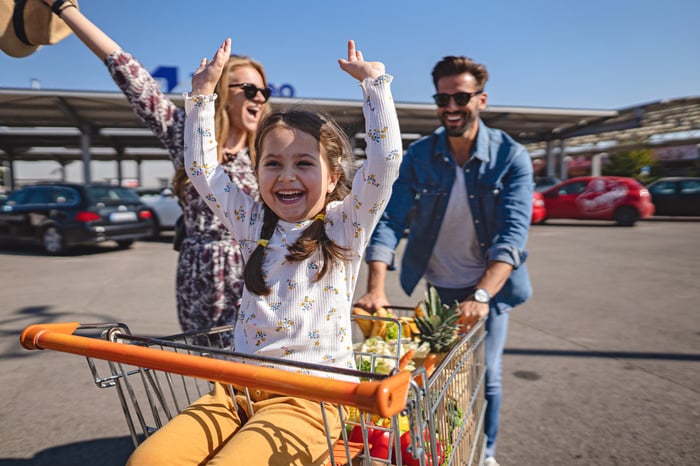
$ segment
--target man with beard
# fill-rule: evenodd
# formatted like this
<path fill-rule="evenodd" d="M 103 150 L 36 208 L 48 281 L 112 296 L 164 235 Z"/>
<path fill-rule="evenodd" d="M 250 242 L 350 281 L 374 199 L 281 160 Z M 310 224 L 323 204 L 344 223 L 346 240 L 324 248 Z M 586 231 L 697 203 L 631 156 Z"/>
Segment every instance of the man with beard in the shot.
<path fill-rule="evenodd" d="M 423 276 L 437 291 L 443 303 L 449 304 L 458 301 L 464 327 L 467 331 L 485 316 L 487 334 L 485 344 L 487 402 L 485 428 L 487 438 L 486 465 L 498 465 L 494 459 L 501 401 L 501 377 L 502 357 L 506 339 L 509 311 L 530 297 L 532 290 L 525 262 L 527 255 L 525 249 L 530 223 L 534 185 L 531 159 L 526 149 L 502 131 L 487 127 L 478 115 L 487 107 L 487 94 L 484 89 L 489 76 L 486 67 L 466 57 L 448 56 L 437 63 L 431 74 L 437 93 L 433 96 L 442 126 L 409 146 L 402 162 L 400 175 L 393 187 L 392 196 L 367 250 L 368 276 L 367 293 L 355 303 L 368 310 L 390 307 L 385 290 L 386 270 L 394 270 L 395 249 L 408 227 L 409 232 L 401 264 L 400 281 L 403 289 L 409 296 Z"/>

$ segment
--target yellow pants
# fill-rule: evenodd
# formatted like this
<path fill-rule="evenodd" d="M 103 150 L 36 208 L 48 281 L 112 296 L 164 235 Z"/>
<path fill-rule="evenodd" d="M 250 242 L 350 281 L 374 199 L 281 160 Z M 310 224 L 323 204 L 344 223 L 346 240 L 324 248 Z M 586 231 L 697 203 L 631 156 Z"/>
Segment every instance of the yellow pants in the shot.
<path fill-rule="evenodd" d="M 328 447 L 320 403 L 287 396 L 272 396 L 259 391 L 251 392 L 253 412 L 251 414 L 245 395 L 235 391 L 237 411 L 228 387 L 217 383 L 212 391 L 191 405 L 143 442 L 130 457 L 128 466 L 183 465 L 223 465 L 260 466 L 322 465 L 328 457 Z M 341 424 L 337 406 L 324 402 L 326 417 L 332 437 L 335 441 L 340 436 Z"/>

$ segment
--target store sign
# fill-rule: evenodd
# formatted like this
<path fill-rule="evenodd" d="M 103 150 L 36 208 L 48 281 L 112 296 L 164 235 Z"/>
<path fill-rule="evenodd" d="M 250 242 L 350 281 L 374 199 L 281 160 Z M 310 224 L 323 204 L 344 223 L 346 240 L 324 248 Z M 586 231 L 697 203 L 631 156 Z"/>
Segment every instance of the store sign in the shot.
<path fill-rule="evenodd" d="M 660 161 L 672 161 L 695 160 L 700 158 L 699 150 L 697 145 L 686 145 L 684 146 L 662 147 L 653 149 L 653 158 Z"/>
<path fill-rule="evenodd" d="M 152 72 L 152 77 L 156 79 L 156 80 L 160 80 L 162 84 L 166 84 L 163 90 L 166 93 L 171 93 L 174 88 L 178 85 L 178 67 L 161 66 Z"/>
<path fill-rule="evenodd" d="M 162 88 L 165 93 L 171 93 L 176 88 L 179 83 L 178 74 L 178 68 L 171 66 L 160 66 L 152 72 L 152 77 L 161 82 Z M 286 97 L 290 98 L 295 96 L 295 88 L 290 84 L 285 83 L 278 86 L 268 82 L 268 86 L 272 91 L 272 96 L 282 97 Z"/>

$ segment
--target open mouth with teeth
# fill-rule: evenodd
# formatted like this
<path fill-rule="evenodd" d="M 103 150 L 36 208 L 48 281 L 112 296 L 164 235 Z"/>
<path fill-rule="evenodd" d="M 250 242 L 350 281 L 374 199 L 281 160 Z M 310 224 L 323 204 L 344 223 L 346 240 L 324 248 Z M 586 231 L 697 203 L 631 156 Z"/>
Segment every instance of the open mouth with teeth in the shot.
<path fill-rule="evenodd" d="M 286 203 L 291 203 L 297 201 L 303 197 L 304 193 L 298 190 L 287 190 L 283 191 L 279 191 L 275 194 L 279 200 Z"/>
<path fill-rule="evenodd" d="M 466 115 L 462 112 L 458 112 L 460 113 L 455 113 L 445 114 L 445 120 L 450 123 L 458 123 L 465 119 L 466 119 Z"/>

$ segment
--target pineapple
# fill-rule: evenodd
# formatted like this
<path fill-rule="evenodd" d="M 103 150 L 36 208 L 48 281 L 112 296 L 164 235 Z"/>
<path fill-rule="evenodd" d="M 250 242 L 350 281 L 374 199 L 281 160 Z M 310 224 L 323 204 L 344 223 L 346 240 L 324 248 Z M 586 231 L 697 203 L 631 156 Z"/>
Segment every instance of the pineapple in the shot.
<path fill-rule="evenodd" d="M 420 302 L 416 308 L 414 316 L 414 321 L 420 332 L 420 338 L 422 342 L 428 342 L 430 346 L 430 353 L 444 353 L 448 352 L 458 339 L 458 327 L 457 322 L 461 316 L 457 311 L 458 302 L 456 301 L 450 306 L 441 303 L 440 297 L 435 289 L 431 285 L 426 293 L 424 300 Z"/>

